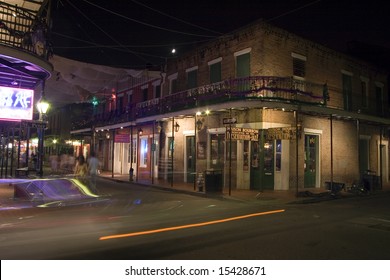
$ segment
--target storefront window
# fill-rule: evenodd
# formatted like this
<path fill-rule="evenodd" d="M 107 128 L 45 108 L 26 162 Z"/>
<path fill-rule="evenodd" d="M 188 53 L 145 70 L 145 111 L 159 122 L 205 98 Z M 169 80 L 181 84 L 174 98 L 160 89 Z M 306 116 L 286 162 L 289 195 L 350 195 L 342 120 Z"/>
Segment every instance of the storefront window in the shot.
<path fill-rule="evenodd" d="M 136 156 L 137 144 L 137 140 L 135 139 L 133 139 L 132 142 L 133 143 L 128 145 L 130 146 L 128 150 L 129 151 L 128 158 L 128 163 L 136 163 Z"/>
<path fill-rule="evenodd" d="M 272 174 L 274 169 L 274 152 L 273 141 L 268 141 L 264 143 L 264 170 L 265 174 L 270 173 Z"/>
<path fill-rule="evenodd" d="M 224 139 L 225 135 L 223 134 L 213 134 L 212 133 L 210 141 L 211 139 L 210 148 L 211 146 L 210 152 L 211 152 L 210 156 L 211 162 L 209 167 L 215 169 L 219 169 L 223 168 L 224 158 Z"/>
<path fill-rule="evenodd" d="M 280 140 L 276 140 L 276 145 L 275 164 L 275 171 L 280 172 L 281 170 L 281 163 L 282 147 L 282 141 Z"/>
<path fill-rule="evenodd" d="M 145 137 L 140 139 L 140 167 L 146 167 L 148 162 L 147 163 L 148 157 L 148 138 Z"/>

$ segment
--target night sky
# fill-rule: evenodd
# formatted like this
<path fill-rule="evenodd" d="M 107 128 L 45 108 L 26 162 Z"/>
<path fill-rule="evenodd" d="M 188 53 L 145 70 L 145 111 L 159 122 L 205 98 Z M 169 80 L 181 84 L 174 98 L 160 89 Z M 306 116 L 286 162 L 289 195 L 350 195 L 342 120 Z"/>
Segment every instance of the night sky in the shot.
<path fill-rule="evenodd" d="M 172 0 L 159 1 L 148 0 L 53 0 L 52 42 L 54 47 L 54 54 L 77 60 L 116 67 L 143 68 L 148 65 L 158 66 L 164 63 L 166 57 L 172 56 L 171 49 L 175 48 L 179 54 L 185 50 L 251 23 L 261 18 L 270 23 L 296 34 L 340 51 L 346 51 L 348 42 L 355 41 L 390 48 L 390 33 L 388 27 L 388 9 L 385 1 L 375 1 L 367 2 L 347 0 L 332 1 L 322 0 L 292 0 L 288 1 L 266 0 L 255 0 L 230 2 L 219 0 L 176 1 Z"/>

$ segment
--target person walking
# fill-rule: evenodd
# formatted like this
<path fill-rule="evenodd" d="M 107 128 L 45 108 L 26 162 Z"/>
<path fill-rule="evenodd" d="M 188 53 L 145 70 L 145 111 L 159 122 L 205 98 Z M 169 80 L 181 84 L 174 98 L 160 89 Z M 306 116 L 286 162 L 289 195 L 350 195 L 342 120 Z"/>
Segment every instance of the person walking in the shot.
<path fill-rule="evenodd" d="M 88 175 L 88 166 L 83 155 L 81 155 L 78 157 L 78 161 L 76 163 L 75 170 L 74 174 L 76 178 L 80 179 L 85 183 L 86 176 Z"/>
<path fill-rule="evenodd" d="M 37 162 L 38 164 L 38 159 L 36 154 L 34 153 L 32 153 L 31 156 L 33 164 L 33 166 L 34 170 L 38 170 L 38 166 Z"/>
<path fill-rule="evenodd" d="M 91 177 L 91 184 L 95 191 L 96 191 L 96 178 L 98 174 L 99 162 L 99 161 L 96 157 L 95 152 L 92 151 L 88 160 L 88 167 L 89 173 Z"/>

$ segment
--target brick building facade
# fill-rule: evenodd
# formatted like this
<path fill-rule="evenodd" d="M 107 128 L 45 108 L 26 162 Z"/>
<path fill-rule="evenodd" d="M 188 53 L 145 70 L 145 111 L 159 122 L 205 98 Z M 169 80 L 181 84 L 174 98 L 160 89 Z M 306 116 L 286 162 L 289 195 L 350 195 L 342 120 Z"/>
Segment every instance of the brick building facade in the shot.
<path fill-rule="evenodd" d="M 258 20 L 246 27 L 221 37 L 168 61 L 164 73 L 143 87 L 135 101 L 127 103 L 127 119 L 110 126 L 113 136 L 125 130 L 131 140 L 123 143 L 115 142 L 115 137 L 111 138 L 113 146 L 113 166 L 106 166 L 115 173 L 127 173 L 129 166 L 133 168 L 137 180 L 165 180 L 172 183 L 194 183 L 196 176 L 214 174 L 224 191 L 229 189 L 284 190 L 307 188 L 323 188 L 327 182 L 343 182 L 349 185 L 368 169 L 376 173 L 378 180 L 377 188 L 389 182 L 389 153 L 388 132 L 389 122 L 388 73 L 372 64 L 347 56 Z M 97 131 L 108 126 L 98 125 L 93 128 Z M 132 92 L 131 87 L 124 92 Z"/>

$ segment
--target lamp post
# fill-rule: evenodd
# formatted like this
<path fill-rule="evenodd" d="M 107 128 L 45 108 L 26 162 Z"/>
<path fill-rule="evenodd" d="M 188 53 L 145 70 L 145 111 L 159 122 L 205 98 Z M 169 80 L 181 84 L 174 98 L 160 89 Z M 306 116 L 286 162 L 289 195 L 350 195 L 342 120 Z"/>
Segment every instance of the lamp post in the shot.
<path fill-rule="evenodd" d="M 46 121 L 45 119 L 47 111 L 49 107 L 49 104 L 45 98 L 44 95 L 43 88 L 41 97 L 37 103 L 37 108 L 39 113 L 39 117 L 38 134 L 38 164 L 37 168 L 39 168 L 38 174 L 40 178 L 41 177 L 43 176 L 43 169 L 44 147 L 44 133 L 46 126 Z"/>

